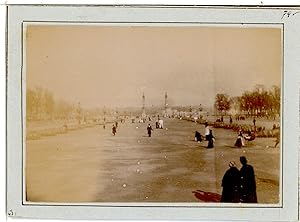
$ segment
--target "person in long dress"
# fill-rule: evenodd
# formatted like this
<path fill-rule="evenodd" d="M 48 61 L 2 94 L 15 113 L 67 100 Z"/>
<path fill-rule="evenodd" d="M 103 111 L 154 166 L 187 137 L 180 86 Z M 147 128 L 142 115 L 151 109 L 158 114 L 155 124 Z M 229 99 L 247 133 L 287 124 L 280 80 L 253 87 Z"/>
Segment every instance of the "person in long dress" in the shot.
<path fill-rule="evenodd" d="M 215 137 L 213 136 L 212 131 L 211 129 L 209 132 L 208 138 L 207 136 L 208 143 L 207 148 L 213 148 L 214 146 Z"/>
<path fill-rule="evenodd" d="M 115 137 L 116 131 L 116 127 L 117 126 L 113 125 L 112 129 L 112 133 Z"/>
<path fill-rule="evenodd" d="M 162 129 L 163 129 L 164 125 L 163 127 L 163 120 L 161 118 L 159 121 L 159 128 Z"/>
<path fill-rule="evenodd" d="M 241 130 L 240 129 L 238 136 L 234 145 L 235 147 L 242 148 L 240 147 L 244 146 L 243 135 Z"/>
<path fill-rule="evenodd" d="M 199 133 L 201 132 L 195 131 L 195 141 L 199 143 L 202 142 L 202 135 Z"/>

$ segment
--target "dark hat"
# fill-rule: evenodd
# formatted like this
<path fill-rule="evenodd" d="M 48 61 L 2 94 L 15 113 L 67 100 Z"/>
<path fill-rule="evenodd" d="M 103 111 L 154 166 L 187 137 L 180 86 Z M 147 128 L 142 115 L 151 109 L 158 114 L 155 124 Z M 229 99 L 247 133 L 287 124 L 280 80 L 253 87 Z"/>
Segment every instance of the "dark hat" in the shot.
<path fill-rule="evenodd" d="M 247 164 L 247 160 L 245 156 L 241 156 L 240 158 L 240 162 L 243 164 Z"/>

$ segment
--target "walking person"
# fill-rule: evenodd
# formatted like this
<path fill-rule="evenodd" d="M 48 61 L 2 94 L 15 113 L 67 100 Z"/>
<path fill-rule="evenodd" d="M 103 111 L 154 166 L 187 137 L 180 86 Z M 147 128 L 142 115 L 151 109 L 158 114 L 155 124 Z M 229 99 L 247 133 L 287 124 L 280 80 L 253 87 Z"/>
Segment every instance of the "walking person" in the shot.
<path fill-rule="evenodd" d="M 163 120 L 161 118 L 159 121 L 159 128 L 162 129 L 163 129 Z"/>
<path fill-rule="evenodd" d="M 240 129 L 238 136 L 234 145 L 235 147 L 242 148 L 240 147 L 244 146 L 243 135 L 241 130 Z"/>
<path fill-rule="evenodd" d="M 229 164 L 229 168 L 225 173 L 222 180 L 222 185 L 223 189 L 222 191 L 221 202 L 237 203 L 240 202 L 240 173 L 236 166 L 235 162 L 234 161 L 230 161 Z"/>
<path fill-rule="evenodd" d="M 209 130 L 209 135 L 207 137 L 208 143 L 207 148 L 214 148 L 214 144 L 215 138 L 212 133 L 212 130 Z"/>
<path fill-rule="evenodd" d="M 151 134 L 153 130 L 150 124 L 147 126 L 147 128 L 148 136 L 151 137 Z"/>
<path fill-rule="evenodd" d="M 113 125 L 112 129 L 112 133 L 115 137 L 116 131 L 116 127 L 117 126 Z"/>
<path fill-rule="evenodd" d="M 195 131 L 195 141 L 199 143 L 202 142 L 202 135 L 197 131 Z"/>
<path fill-rule="evenodd" d="M 240 159 L 241 164 L 243 165 L 241 169 L 240 170 L 240 182 L 241 198 L 241 202 L 246 203 L 257 203 L 256 184 L 254 170 L 252 166 L 248 164 L 247 165 L 247 160 L 245 156 L 241 156 Z"/>

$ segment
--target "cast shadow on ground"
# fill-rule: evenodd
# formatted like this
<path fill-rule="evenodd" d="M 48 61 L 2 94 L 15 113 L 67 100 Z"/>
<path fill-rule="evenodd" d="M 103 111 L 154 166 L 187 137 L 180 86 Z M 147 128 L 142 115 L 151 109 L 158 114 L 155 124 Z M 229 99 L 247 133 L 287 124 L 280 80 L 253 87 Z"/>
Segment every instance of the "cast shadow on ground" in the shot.
<path fill-rule="evenodd" d="M 191 192 L 194 193 L 195 197 L 200 200 L 206 202 L 220 202 L 221 198 L 221 195 L 216 193 L 208 192 L 200 190 L 196 190 L 196 191 Z"/>

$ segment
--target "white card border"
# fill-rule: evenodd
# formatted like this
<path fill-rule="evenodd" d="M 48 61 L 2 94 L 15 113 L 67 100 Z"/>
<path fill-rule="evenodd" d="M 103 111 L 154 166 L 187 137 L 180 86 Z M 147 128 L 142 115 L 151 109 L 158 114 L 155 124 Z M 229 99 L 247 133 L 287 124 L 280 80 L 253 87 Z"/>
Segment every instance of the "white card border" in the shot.
<path fill-rule="evenodd" d="M 300 45 L 297 37 L 300 33 L 297 27 L 300 27 L 300 13 L 290 16 L 286 14 L 287 9 L 239 8 L 232 8 L 221 7 L 213 8 L 190 7 L 186 8 L 174 7 L 148 7 L 76 6 L 72 7 L 50 6 L 9 6 L 8 13 L 8 49 L 7 94 L 7 212 L 13 216 L 20 217 L 47 218 L 90 219 L 189 219 L 240 220 L 244 219 L 259 220 L 296 220 L 298 216 L 298 162 L 298 147 L 299 117 L 298 108 L 299 102 L 298 95 L 299 81 L 297 73 L 299 69 Z M 228 208 L 212 206 L 208 208 L 201 207 L 163 206 L 165 207 L 145 206 L 136 207 L 128 206 L 109 207 L 89 206 L 48 206 L 26 205 L 22 204 L 22 161 L 22 127 L 21 98 L 22 86 L 21 82 L 22 60 L 22 30 L 24 21 L 38 21 L 109 22 L 119 23 L 124 22 L 140 22 L 144 23 L 151 22 L 219 23 L 270 24 L 282 24 L 284 32 L 284 72 L 282 86 L 284 92 L 282 118 L 284 124 L 282 132 L 284 149 L 282 153 L 283 167 L 283 188 L 288 188 L 283 190 L 283 207 L 274 207 Z M 258 218 L 253 218 L 253 212 Z M 298 12 L 293 9 L 291 13 Z"/>

